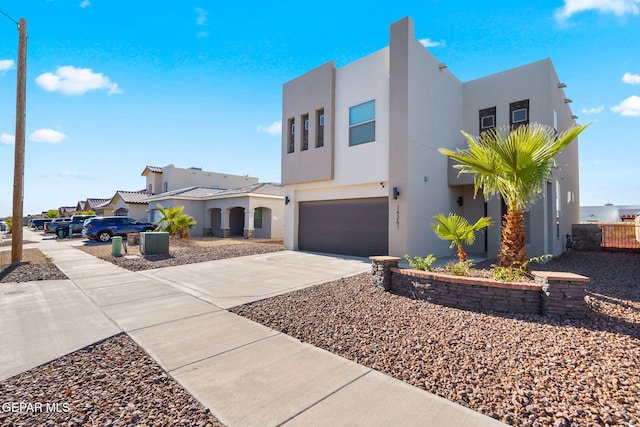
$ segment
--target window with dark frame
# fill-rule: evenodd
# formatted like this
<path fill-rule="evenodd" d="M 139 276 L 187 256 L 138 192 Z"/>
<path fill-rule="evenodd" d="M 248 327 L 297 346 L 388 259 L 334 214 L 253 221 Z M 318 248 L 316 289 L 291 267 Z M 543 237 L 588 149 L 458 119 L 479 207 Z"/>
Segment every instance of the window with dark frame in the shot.
<path fill-rule="evenodd" d="M 302 142 L 301 151 L 303 151 L 308 150 L 309 146 L 309 115 L 305 114 L 301 116 L 301 121 L 303 125 L 302 136 Z"/>
<path fill-rule="evenodd" d="M 349 146 L 353 146 L 375 141 L 375 99 L 367 102 L 354 106 L 349 109 Z"/>
<path fill-rule="evenodd" d="M 293 153 L 295 150 L 295 119 L 291 117 L 288 121 L 288 148 L 287 153 Z"/>
<path fill-rule="evenodd" d="M 510 128 L 514 129 L 520 126 L 525 125 L 529 123 L 529 99 L 525 100 L 510 103 Z"/>
<path fill-rule="evenodd" d="M 495 129 L 496 125 L 496 106 L 484 109 L 479 111 L 479 135 L 486 131 L 493 129 Z"/>
<path fill-rule="evenodd" d="M 256 208 L 254 211 L 254 228 L 263 228 L 263 213 L 262 208 Z"/>
<path fill-rule="evenodd" d="M 316 135 L 315 148 L 319 148 L 324 146 L 324 120 L 325 122 L 324 113 L 324 109 L 316 110 Z"/>

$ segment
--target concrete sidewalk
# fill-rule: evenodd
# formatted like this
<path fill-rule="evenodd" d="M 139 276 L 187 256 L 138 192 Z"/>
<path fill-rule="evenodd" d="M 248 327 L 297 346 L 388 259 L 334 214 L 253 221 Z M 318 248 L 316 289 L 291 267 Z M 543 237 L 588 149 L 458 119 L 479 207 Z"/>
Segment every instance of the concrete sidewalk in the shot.
<path fill-rule="evenodd" d="M 288 251 L 140 272 L 130 272 L 75 249 L 69 242 L 42 241 L 40 247 L 70 279 L 62 281 L 3 285 L 0 297 L 0 315 L 2 342 L 9 345 L 3 353 L 0 380 L 124 330 L 187 390 L 212 411 L 220 421 L 230 426 L 323 425 L 387 425 L 480 426 L 503 425 L 497 421 L 397 380 L 229 312 L 226 308 L 345 276 L 370 270 L 369 261 Z"/>

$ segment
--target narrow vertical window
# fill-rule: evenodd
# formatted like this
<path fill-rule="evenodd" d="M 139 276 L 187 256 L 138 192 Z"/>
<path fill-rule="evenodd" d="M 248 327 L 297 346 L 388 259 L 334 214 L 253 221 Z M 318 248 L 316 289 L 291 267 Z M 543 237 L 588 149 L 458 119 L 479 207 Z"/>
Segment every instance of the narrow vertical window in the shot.
<path fill-rule="evenodd" d="M 263 213 L 262 208 L 256 208 L 254 211 L 254 228 L 263 228 Z"/>
<path fill-rule="evenodd" d="M 529 123 L 529 100 L 522 100 L 510 104 L 510 124 L 511 128 L 516 128 L 520 126 L 525 125 Z"/>
<path fill-rule="evenodd" d="M 288 121 L 288 148 L 287 153 L 293 153 L 295 150 L 295 119 L 291 117 Z"/>
<path fill-rule="evenodd" d="M 325 120 L 324 113 L 324 109 L 320 109 L 316 111 L 316 140 L 315 144 L 316 148 L 323 147 L 324 145 L 324 124 Z"/>
<path fill-rule="evenodd" d="M 496 125 L 496 107 L 490 107 L 492 108 L 487 108 L 479 111 L 479 135 L 486 131 L 493 129 L 495 129 Z"/>
<path fill-rule="evenodd" d="M 375 141 L 375 99 L 355 106 L 350 108 L 349 113 L 349 145 L 352 146 Z"/>
<path fill-rule="evenodd" d="M 303 125 L 302 134 L 302 144 L 301 151 L 308 150 L 309 146 L 309 114 L 305 114 L 301 117 L 301 121 Z"/>

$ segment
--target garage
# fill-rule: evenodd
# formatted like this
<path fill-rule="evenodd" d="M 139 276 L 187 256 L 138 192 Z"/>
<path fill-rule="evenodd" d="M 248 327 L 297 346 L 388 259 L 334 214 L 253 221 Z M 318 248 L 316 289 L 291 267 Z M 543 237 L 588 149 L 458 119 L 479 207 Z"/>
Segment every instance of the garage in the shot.
<path fill-rule="evenodd" d="M 350 199 L 306 202 L 299 202 L 298 223 L 298 248 L 301 250 L 359 256 L 386 255 L 388 251 L 388 198 L 378 198 Z"/>

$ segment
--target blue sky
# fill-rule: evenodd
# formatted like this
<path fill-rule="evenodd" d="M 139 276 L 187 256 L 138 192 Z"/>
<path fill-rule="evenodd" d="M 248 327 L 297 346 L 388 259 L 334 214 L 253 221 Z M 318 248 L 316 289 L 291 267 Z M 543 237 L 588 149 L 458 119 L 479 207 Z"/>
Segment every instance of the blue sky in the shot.
<path fill-rule="evenodd" d="M 332 59 L 341 67 L 388 45 L 389 24 L 409 15 L 415 21 L 416 35 L 463 82 L 548 57 L 552 59 L 580 123 L 593 122 L 580 138 L 581 205 L 640 204 L 640 0 L 564 0 L 517 3 L 497 1 L 394 1 L 383 6 L 361 1 L 288 2 L 238 2 L 138 0 L 38 0 L 0 1 L 0 9 L 15 19 L 27 18 L 29 36 L 24 214 L 73 205 L 85 198 L 110 198 L 118 190 L 142 190 L 145 182 L 141 174 L 145 166 L 199 167 L 211 171 L 255 176 L 266 182 L 280 180 L 280 132 L 282 84 Z M 11 213 L 15 124 L 17 26 L 0 15 L 0 217 Z"/>

